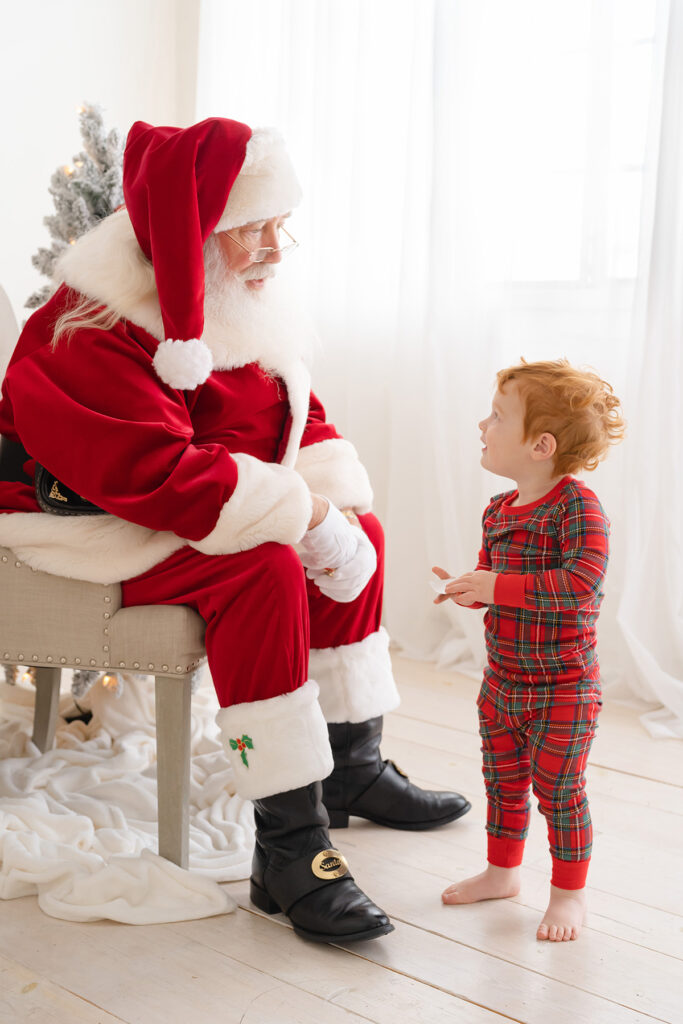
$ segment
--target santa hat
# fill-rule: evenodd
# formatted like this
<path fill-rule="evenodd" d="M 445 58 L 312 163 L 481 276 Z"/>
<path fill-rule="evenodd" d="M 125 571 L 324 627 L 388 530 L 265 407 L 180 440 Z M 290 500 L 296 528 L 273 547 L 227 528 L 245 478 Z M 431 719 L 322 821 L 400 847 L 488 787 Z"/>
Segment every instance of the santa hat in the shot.
<path fill-rule="evenodd" d="M 280 135 L 271 129 L 251 129 L 243 123 L 221 118 L 210 118 L 188 128 L 156 127 L 137 121 L 128 133 L 123 166 L 124 201 L 139 245 L 153 267 L 166 340 L 160 343 L 154 358 L 156 373 L 173 388 L 192 390 L 207 379 L 213 368 L 211 352 L 203 341 L 204 272 L 203 245 L 213 230 L 223 230 L 286 213 L 301 201 L 301 190 Z"/>

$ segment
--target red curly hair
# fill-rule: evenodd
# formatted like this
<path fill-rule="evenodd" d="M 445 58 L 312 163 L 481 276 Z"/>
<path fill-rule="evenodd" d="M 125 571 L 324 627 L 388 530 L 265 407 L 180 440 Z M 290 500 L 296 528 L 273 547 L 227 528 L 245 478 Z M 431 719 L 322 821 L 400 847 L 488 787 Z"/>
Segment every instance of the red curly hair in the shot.
<path fill-rule="evenodd" d="M 584 470 L 594 470 L 607 453 L 609 446 L 619 442 L 624 436 L 625 424 L 621 414 L 619 399 L 614 395 L 612 387 L 594 372 L 572 367 L 566 359 L 528 363 L 523 358 L 518 365 L 499 371 L 497 375 L 498 388 L 502 393 L 510 381 L 515 381 L 525 408 L 524 423 L 524 441 L 547 432 L 555 436 L 557 448 L 554 458 L 554 468 L 557 475 L 571 474 Z"/>

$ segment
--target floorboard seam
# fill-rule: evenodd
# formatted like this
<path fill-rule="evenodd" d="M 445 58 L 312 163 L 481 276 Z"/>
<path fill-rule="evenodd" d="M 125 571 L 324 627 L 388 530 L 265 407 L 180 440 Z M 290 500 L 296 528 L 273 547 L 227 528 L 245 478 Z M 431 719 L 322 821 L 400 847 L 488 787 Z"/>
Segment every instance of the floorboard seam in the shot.
<path fill-rule="evenodd" d="M 504 1020 L 510 1021 L 514 1024 L 528 1024 L 519 1018 L 511 1016 L 490 1006 L 475 1001 L 442 986 L 418 977 L 406 971 L 393 967 L 389 967 L 347 947 L 335 944 L 335 947 L 359 959 L 390 971 L 426 987 L 435 990 L 460 1001 L 480 1008 L 494 1014 Z"/>
<path fill-rule="evenodd" d="M 561 984 L 611 1004 L 642 1015 L 653 1021 L 661 1022 L 661 1024 L 676 1024 L 664 1018 L 657 1017 L 641 1009 L 625 1004 L 587 988 L 583 988 L 568 981 L 554 977 L 539 970 L 490 951 L 482 949 L 476 946 L 457 939 L 452 939 L 442 933 L 429 928 L 423 927 L 401 918 L 396 915 L 392 915 L 392 919 L 408 926 L 465 947 L 481 954 L 508 964 L 516 969 L 528 972 L 536 975 L 556 984 Z"/>
<path fill-rule="evenodd" d="M 22 967 L 33 975 L 41 982 L 46 983 L 82 1002 L 93 1007 L 97 1011 L 104 1014 L 124 1024 L 132 1024 L 129 1020 L 121 1017 L 116 1013 L 97 1003 L 70 988 L 62 982 L 56 980 L 32 966 L 27 964 L 21 959 L 14 956 L 7 956 L 7 959 Z"/>

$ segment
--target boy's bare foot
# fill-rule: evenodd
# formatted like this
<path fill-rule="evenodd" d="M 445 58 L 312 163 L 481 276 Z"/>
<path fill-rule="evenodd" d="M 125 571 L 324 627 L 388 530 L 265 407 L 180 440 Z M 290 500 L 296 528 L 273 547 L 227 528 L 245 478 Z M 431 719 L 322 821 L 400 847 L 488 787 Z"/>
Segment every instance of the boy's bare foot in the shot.
<path fill-rule="evenodd" d="M 537 931 L 537 939 L 553 941 L 568 941 L 578 938 L 585 915 L 587 901 L 585 888 L 576 890 L 561 889 L 550 885 L 550 901 L 544 917 Z"/>
<path fill-rule="evenodd" d="M 452 905 L 457 904 L 468 904 L 489 899 L 509 898 L 518 894 L 520 890 L 520 867 L 505 868 L 487 864 L 485 871 L 480 874 L 450 885 L 442 894 L 443 903 Z"/>

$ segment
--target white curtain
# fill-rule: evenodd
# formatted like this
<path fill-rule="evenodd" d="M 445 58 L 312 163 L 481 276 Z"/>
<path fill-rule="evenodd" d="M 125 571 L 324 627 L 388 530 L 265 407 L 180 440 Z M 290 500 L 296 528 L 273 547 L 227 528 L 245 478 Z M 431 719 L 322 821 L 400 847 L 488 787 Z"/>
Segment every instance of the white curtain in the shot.
<path fill-rule="evenodd" d="M 302 244 L 286 271 L 297 278 L 315 315 L 322 341 L 313 382 L 339 429 L 356 444 L 374 482 L 377 509 L 388 535 L 386 625 L 407 652 L 478 673 L 484 658 L 481 613 L 431 604 L 430 567 L 436 561 L 455 573 L 473 566 L 479 546 L 481 511 L 490 496 L 510 485 L 480 469 L 477 421 L 487 412 L 496 369 L 520 359 L 566 357 L 599 370 L 623 399 L 630 427 L 628 440 L 589 478 L 613 521 L 613 554 L 600 627 L 600 648 L 605 678 L 615 692 L 671 703 L 663 687 L 654 688 L 642 651 L 671 679 L 673 693 L 683 693 L 680 639 L 672 639 L 675 594 L 683 573 L 680 541 L 673 531 L 677 502 L 664 503 L 663 484 L 675 478 L 680 409 L 671 390 L 668 450 L 640 430 L 664 390 L 673 389 L 681 310 L 666 298 L 670 287 L 680 296 L 680 264 L 656 256 L 650 184 L 664 137 L 680 128 L 680 44 L 669 35 L 664 118 L 661 113 L 668 2 L 654 0 L 251 0 L 202 0 L 197 116 L 220 115 L 279 127 L 286 137 L 306 193 L 291 228 Z M 654 525 L 647 567 L 649 632 L 632 594 L 633 541 L 642 514 Z M 649 282 L 669 316 L 656 322 L 658 359 L 642 360 L 653 341 L 632 333 L 634 294 L 646 295 Z M 658 483 L 640 512 L 644 462 Z M 665 198 L 659 221 L 672 235 L 680 226 Z M 680 167 L 672 166 L 667 179 L 680 215 Z M 653 261 L 642 256 L 642 239 L 653 239 Z M 647 390 L 632 387 L 642 370 L 650 376 Z M 673 581 L 666 594 L 662 576 L 667 571 Z M 678 137 L 668 159 L 676 165 Z"/>
<path fill-rule="evenodd" d="M 682 528 L 683 488 L 683 5 L 679 0 L 671 5 L 663 81 L 659 144 L 646 181 L 642 243 L 642 271 L 636 303 L 630 371 L 637 384 L 630 413 L 631 431 L 639 443 L 630 445 L 625 471 L 629 481 L 626 554 L 627 564 L 618 617 L 631 657 L 633 686 L 641 696 L 665 705 L 643 717 L 653 734 L 683 736 L 683 551 Z"/>

